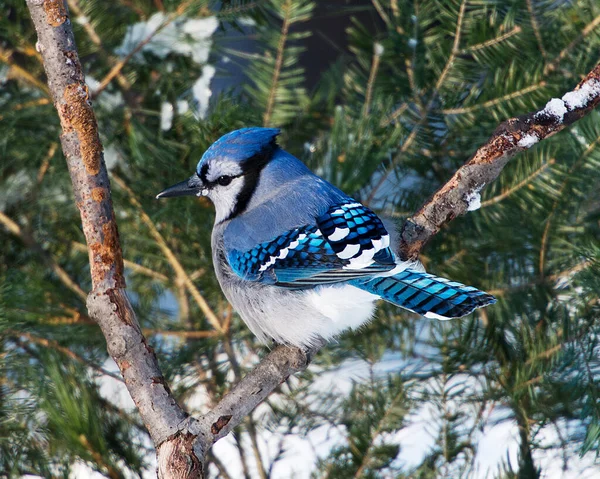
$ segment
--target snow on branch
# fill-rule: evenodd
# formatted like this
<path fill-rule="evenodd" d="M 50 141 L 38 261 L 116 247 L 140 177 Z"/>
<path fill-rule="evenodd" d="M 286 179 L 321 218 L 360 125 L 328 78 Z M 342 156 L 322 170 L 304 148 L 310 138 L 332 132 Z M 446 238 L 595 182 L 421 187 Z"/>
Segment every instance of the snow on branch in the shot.
<path fill-rule="evenodd" d="M 540 141 L 559 132 L 587 114 L 600 103 L 600 63 L 573 90 L 565 94 L 561 99 L 553 98 L 541 110 L 507 120 L 497 128 L 487 142 L 478 149 L 470 160 L 457 170 L 450 180 L 444 185 L 422 206 L 418 212 L 407 220 L 402 229 L 400 249 L 405 259 L 415 259 L 429 239 L 439 231 L 441 227 L 458 216 L 477 209 L 480 204 L 480 191 L 495 180 L 509 160 L 519 152 L 528 149 Z"/>

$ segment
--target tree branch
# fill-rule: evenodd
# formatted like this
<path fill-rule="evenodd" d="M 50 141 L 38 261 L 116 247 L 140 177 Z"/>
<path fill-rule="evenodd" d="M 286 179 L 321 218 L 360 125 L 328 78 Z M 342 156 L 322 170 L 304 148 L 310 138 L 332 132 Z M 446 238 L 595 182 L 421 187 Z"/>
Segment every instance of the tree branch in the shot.
<path fill-rule="evenodd" d="M 28 0 L 27 4 L 38 35 L 38 45 L 41 52 L 51 94 L 61 122 L 62 129 L 61 142 L 68 166 L 88 248 L 93 290 L 88 296 L 87 304 L 90 317 L 98 323 L 107 341 L 108 351 L 118 365 L 127 387 L 153 440 L 159 451 L 159 462 L 161 446 L 173 444 L 170 465 L 187 464 L 188 477 L 201 477 L 204 451 L 196 448 L 182 448 L 190 434 L 186 426 L 194 427 L 194 423 L 176 402 L 160 371 L 153 349 L 148 345 L 126 294 L 121 247 L 111 199 L 109 179 L 104 162 L 102 147 L 99 139 L 96 119 L 89 100 L 89 95 L 82 71 L 66 6 L 63 0 Z M 177 477 L 177 470 L 166 468 L 162 477 Z"/>
<path fill-rule="evenodd" d="M 566 94 L 560 99 L 551 99 L 543 109 L 503 122 L 495 131 L 486 143 L 477 150 L 471 159 L 456 172 L 449 181 L 436 192 L 421 208 L 417 213 L 406 221 L 401 232 L 401 251 L 404 259 L 415 259 L 427 241 L 439 231 L 443 225 L 466 212 L 469 206 L 469 199 L 479 194 L 481 189 L 495 180 L 509 160 L 518 153 L 529 148 L 538 142 L 559 132 L 587 114 L 600 103 L 600 63 L 578 85 L 573 91 Z"/>
<path fill-rule="evenodd" d="M 205 477 L 205 455 L 214 442 L 226 435 L 290 375 L 304 370 L 323 343 L 317 344 L 308 351 L 282 346 L 275 348 L 209 412 L 199 419 L 190 418 L 176 402 L 162 376 L 153 350 L 147 343 L 126 295 L 121 249 L 111 200 L 108 176 L 105 167 L 94 114 L 90 104 L 65 5 L 63 0 L 27 0 L 38 35 L 51 93 L 60 118 L 63 131 L 61 141 L 68 164 L 89 250 L 93 289 L 88 298 L 89 316 L 98 322 L 106 338 L 109 352 L 119 366 L 125 382 L 157 449 L 159 476 L 163 478 L 186 477 Z M 483 187 L 496 179 L 505 165 L 515 154 L 556 133 L 591 111 L 600 101 L 600 64 L 574 90 L 560 100 L 553 99 L 545 109 L 504 122 L 466 164 L 405 224 L 401 233 L 401 246 L 404 257 L 415 258 L 426 242 L 445 224 L 467 211 L 470 197 L 478 194 Z M 461 8 L 452 56 L 458 51 L 460 26 L 464 8 L 464 1 Z"/>

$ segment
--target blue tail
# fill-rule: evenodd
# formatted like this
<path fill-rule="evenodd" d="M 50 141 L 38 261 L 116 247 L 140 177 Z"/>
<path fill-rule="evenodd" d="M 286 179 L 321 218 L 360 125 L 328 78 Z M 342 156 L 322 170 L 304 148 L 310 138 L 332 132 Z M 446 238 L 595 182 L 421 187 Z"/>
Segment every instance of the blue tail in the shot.
<path fill-rule="evenodd" d="M 408 269 L 396 275 L 388 277 L 377 277 L 369 280 L 353 281 L 355 285 L 365 290 L 378 295 L 383 299 L 396 305 L 430 318 L 445 319 L 455 318 L 464 316 L 476 309 L 497 302 L 493 296 L 475 288 L 429 274 Z"/>

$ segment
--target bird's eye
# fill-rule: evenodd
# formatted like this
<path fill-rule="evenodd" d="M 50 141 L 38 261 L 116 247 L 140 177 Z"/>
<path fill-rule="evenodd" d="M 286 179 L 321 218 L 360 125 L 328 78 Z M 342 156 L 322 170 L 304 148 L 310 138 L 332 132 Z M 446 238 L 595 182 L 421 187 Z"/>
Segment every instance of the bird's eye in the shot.
<path fill-rule="evenodd" d="M 218 184 L 222 186 L 226 186 L 230 184 L 232 180 L 232 178 L 231 176 L 223 175 L 224 176 L 220 176 L 217 180 Z"/>

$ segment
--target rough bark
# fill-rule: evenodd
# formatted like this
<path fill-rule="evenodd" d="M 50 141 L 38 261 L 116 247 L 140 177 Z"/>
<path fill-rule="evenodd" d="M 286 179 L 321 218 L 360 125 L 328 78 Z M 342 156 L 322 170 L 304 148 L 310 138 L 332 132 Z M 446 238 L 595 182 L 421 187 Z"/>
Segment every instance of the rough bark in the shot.
<path fill-rule="evenodd" d="M 154 352 L 145 339 L 125 291 L 122 253 L 112 204 L 109 179 L 105 165 L 95 117 L 76 48 L 67 8 L 62 0 L 29 0 L 27 4 L 38 35 L 37 49 L 41 52 L 51 94 L 62 126 L 61 141 L 72 181 L 76 204 L 80 212 L 83 229 L 88 247 L 93 289 L 87 300 L 89 315 L 99 324 L 106 339 L 108 351 L 118 365 L 128 389 L 157 448 L 171 442 L 178 444 L 196 424 L 177 403 L 163 377 Z M 198 440 L 192 449 L 172 448 L 171 463 L 175 465 L 187 462 L 192 464 L 186 477 L 202 477 L 201 463 L 204 453 Z M 182 477 L 166 470 L 163 477 Z"/>
<path fill-rule="evenodd" d="M 108 176 L 104 161 L 95 118 L 76 49 L 67 9 L 63 0 L 26 0 L 38 35 L 38 48 L 42 55 L 50 89 L 62 126 L 61 142 L 68 165 L 88 247 L 93 289 L 86 300 L 90 317 L 98 322 L 106 339 L 109 353 L 117 363 L 130 393 L 157 448 L 159 478 L 204 478 L 205 454 L 214 442 L 226 435 L 251 411 L 289 376 L 304 370 L 322 345 L 316 346 L 309 351 L 280 346 L 267 355 L 254 370 L 240 381 L 213 410 L 198 419 L 192 418 L 178 405 L 162 375 L 155 355 L 142 333 L 134 312 L 126 295 L 121 248 L 112 203 Z M 470 196 L 497 178 L 504 166 L 515 154 L 556 133 L 586 114 L 600 102 L 600 64 L 575 88 L 592 90 L 584 105 L 574 106 L 564 102 L 565 112 L 560 119 L 544 110 L 506 121 L 475 154 L 403 227 L 401 238 L 402 251 L 406 257 L 416 257 L 426 242 L 446 223 L 467 211 Z"/>

